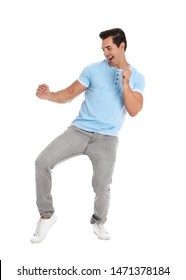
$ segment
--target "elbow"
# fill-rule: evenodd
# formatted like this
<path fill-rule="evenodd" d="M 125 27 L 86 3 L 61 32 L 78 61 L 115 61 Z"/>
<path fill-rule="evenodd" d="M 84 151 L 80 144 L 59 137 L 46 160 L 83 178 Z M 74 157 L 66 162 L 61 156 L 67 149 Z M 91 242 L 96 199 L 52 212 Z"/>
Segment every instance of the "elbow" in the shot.
<path fill-rule="evenodd" d="M 128 111 L 128 112 L 131 117 L 133 117 L 137 116 L 137 114 L 141 111 L 143 106 L 141 104 L 139 107 L 134 110 Z"/>
<path fill-rule="evenodd" d="M 61 103 L 65 104 L 66 103 L 70 103 L 73 99 L 74 98 L 70 99 L 69 99 L 62 102 Z"/>
<path fill-rule="evenodd" d="M 135 117 L 138 113 L 139 112 L 128 112 L 131 117 Z"/>

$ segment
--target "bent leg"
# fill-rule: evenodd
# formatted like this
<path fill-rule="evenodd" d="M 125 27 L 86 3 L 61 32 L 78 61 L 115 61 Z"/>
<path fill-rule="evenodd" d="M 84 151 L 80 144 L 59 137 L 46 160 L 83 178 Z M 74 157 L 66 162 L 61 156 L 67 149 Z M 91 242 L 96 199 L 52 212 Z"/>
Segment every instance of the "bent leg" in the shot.
<path fill-rule="evenodd" d="M 83 135 L 79 133 L 70 127 L 63 133 L 59 136 L 46 147 L 41 153 L 36 160 L 35 164 L 36 168 L 36 188 L 37 204 L 40 215 L 47 217 L 51 217 L 54 212 L 53 202 L 51 193 L 52 181 L 51 174 L 51 170 L 59 163 L 72 157 L 82 154 L 85 149 L 87 145 L 88 139 Z"/>

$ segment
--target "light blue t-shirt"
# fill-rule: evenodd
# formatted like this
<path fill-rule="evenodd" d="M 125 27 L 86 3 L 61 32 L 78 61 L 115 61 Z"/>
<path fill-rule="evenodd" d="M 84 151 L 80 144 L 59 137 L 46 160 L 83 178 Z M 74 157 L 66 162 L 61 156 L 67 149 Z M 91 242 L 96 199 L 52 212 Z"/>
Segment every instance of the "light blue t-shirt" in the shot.
<path fill-rule="evenodd" d="M 118 136 L 119 131 L 121 128 L 125 119 L 127 112 L 124 103 L 122 81 L 122 69 L 118 69 L 110 65 L 107 60 L 103 60 L 103 61 L 91 64 L 84 68 L 78 80 L 79 82 L 87 88 L 85 92 L 85 98 L 82 104 L 80 109 L 79 114 L 72 124 L 86 131 L 95 132 L 106 135 Z M 132 74 L 130 80 L 130 86 L 133 91 L 137 91 L 143 93 L 145 83 L 144 76 L 140 73 L 131 65 Z"/>

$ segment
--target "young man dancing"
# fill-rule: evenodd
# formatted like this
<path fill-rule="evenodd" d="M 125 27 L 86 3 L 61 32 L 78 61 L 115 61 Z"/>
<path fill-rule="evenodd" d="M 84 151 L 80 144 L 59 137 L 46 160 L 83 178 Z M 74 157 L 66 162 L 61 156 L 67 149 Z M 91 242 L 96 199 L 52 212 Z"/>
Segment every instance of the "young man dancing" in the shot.
<path fill-rule="evenodd" d="M 127 42 L 125 34 L 123 30 L 119 28 L 109 29 L 98 34 L 102 40 L 102 48 L 105 59 L 99 62 L 91 64 L 84 68 L 78 79 L 66 88 L 56 92 L 51 92 L 47 84 L 43 84 L 39 85 L 36 94 L 38 98 L 59 103 L 65 103 L 70 101 L 83 92 L 85 92 L 85 98 L 81 106 L 79 114 L 64 133 L 59 136 L 46 147 L 41 153 L 36 160 L 36 185 L 37 205 L 40 215 L 35 233 L 30 242 L 37 243 L 42 241 L 46 236 L 51 226 L 55 223 L 56 219 L 51 192 L 51 171 L 58 163 L 78 155 L 87 155 L 92 162 L 93 170 L 93 174 L 92 183 L 95 194 L 94 207 L 94 212 L 90 221 L 93 226 L 93 230 L 99 239 L 107 240 L 111 237 L 104 225 L 106 221 L 109 207 L 110 195 L 110 187 L 116 158 L 116 154 L 118 142 L 118 134 L 124 122 L 127 113 L 131 116 L 136 116 L 143 106 L 144 76 L 128 63 L 125 53 L 127 46 Z"/>

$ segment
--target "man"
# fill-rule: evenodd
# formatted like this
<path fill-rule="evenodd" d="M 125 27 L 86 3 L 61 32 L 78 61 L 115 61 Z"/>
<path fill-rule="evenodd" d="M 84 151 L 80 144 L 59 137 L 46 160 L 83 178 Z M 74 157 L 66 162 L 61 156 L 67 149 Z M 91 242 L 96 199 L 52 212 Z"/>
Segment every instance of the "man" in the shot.
<path fill-rule="evenodd" d="M 78 80 L 65 89 L 55 92 L 51 92 L 46 84 L 39 85 L 36 94 L 38 98 L 59 103 L 65 103 L 70 101 L 80 94 L 85 91 L 85 98 L 81 106 L 79 114 L 68 129 L 63 134 L 59 136 L 50 144 L 46 148 L 39 156 L 36 161 L 36 182 L 37 204 L 40 215 L 35 234 L 31 240 L 32 243 L 37 243 L 43 240 L 51 227 L 56 221 L 51 193 L 51 170 L 59 163 L 74 156 L 81 155 L 87 155 L 91 160 L 93 167 L 93 174 L 92 183 L 95 194 L 94 207 L 94 212 L 90 221 L 93 226 L 93 230 L 99 239 L 106 240 L 110 239 L 110 235 L 103 224 L 106 222 L 109 206 L 110 194 L 110 187 L 115 163 L 118 140 L 118 134 L 123 124 L 127 111 L 130 116 L 136 116 L 142 108 L 143 103 L 144 77 L 131 65 L 126 61 L 125 51 L 127 47 L 127 42 L 125 34 L 122 29 L 116 28 L 110 30 L 102 31 L 99 35 L 102 40 L 102 49 L 106 59 L 100 62 L 89 65 L 83 70 Z"/>

